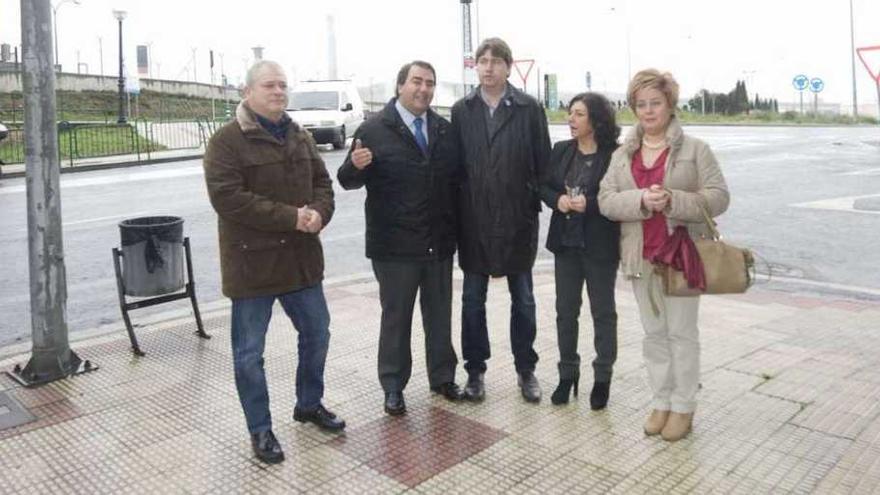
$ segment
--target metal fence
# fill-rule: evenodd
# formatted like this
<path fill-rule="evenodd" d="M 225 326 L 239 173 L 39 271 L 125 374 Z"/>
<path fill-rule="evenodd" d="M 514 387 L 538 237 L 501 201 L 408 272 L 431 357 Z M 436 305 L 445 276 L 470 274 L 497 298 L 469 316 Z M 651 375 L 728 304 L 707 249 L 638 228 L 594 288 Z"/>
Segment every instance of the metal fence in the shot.
<path fill-rule="evenodd" d="M 202 119 L 157 122 L 138 120 L 125 124 L 82 122 L 59 122 L 58 127 L 59 156 L 62 166 L 74 167 L 83 162 L 110 156 L 129 155 L 129 161 L 147 161 L 153 159 L 157 153 L 174 150 L 199 149 L 204 147 L 213 133 L 221 123 Z M 21 123 L 7 125 L 9 133 L 6 139 L 0 141 L 0 162 L 7 165 L 24 163 L 25 157 L 24 131 Z"/>

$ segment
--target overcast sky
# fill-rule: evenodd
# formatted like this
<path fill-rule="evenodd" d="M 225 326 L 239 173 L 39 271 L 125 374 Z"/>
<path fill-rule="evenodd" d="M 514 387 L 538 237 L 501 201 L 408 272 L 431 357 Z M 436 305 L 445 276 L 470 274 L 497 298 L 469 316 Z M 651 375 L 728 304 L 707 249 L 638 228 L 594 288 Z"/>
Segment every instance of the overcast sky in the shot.
<path fill-rule="evenodd" d="M 593 90 L 624 92 L 629 70 L 654 67 L 671 71 L 681 83 L 683 100 L 703 87 L 715 91 L 730 91 L 737 79 L 746 79 L 750 91 L 788 101 L 797 100 L 791 81 L 797 73 L 824 79 L 823 100 L 851 105 L 852 83 L 850 52 L 849 0 L 542 0 L 538 2 L 515 2 L 508 0 L 475 0 L 474 37 L 500 36 L 510 43 L 516 59 L 536 60 L 528 89 L 535 90 L 537 73 L 556 73 L 561 90 L 583 90 L 586 70 L 592 72 Z M 340 76 L 352 77 L 360 84 L 392 80 L 399 65 L 416 57 L 433 62 L 442 81 L 461 81 L 461 6 L 459 0 L 314 0 L 306 1 L 80 0 L 80 4 L 52 2 L 58 6 L 59 58 L 66 71 L 76 72 L 77 56 L 92 74 L 100 72 L 102 43 L 104 73 L 117 72 L 117 26 L 111 10 L 118 8 L 129 12 L 124 24 L 125 52 L 133 67 L 136 44 L 151 44 L 154 76 L 170 79 L 193 78 L 193 49 L 195 49 L 195 74 L 201 82 L 210 82 L 208 49 L 215 51 L 215 77 L 218 82 L 222 62 L 231 82 L 237 83 L 253 56 L 250 47 L 265 46 L 265 57 L 281 62 L 293 80 L 327 76 L 327 14 L 334 14 Z M 856 46 L 880 46 L 880 0 L 854 0 Z M 0 42 L 20 45 L 20 0 L 0 0 Z M 859 103 L 877 105 L 876 85 L 856 58 Z M 872 63 L 880 71 L 880 50 Z"/>

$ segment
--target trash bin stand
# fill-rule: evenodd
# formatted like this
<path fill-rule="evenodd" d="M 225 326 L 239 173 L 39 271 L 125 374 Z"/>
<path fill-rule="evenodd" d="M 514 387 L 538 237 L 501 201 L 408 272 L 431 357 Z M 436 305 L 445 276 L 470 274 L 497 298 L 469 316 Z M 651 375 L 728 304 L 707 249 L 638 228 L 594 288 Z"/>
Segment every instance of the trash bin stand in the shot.
<path fill-rule="evenodd" d="M 120 262 L 123 252 L 118 248 L 112 248 L 120 307 L 123 318 L 131 344 L 133 353 L 137 356 L 144 356 L 145 354 L 140 348 L 128 312 L 131 310 L 148 307 L 163 303 L 186 298 L 190 299 L 192 305 L 197 327 L 195 334 L 201 338 L 208 339 L 212 338 L 204 330 L 196 297 L 191 258 L 191 252 L 189 238 L 185 237 L 183 241 L 185 252 L 187 279 L 184 292 L 143 299 L 130 303 L 126 301 L 125 289 Z"/>

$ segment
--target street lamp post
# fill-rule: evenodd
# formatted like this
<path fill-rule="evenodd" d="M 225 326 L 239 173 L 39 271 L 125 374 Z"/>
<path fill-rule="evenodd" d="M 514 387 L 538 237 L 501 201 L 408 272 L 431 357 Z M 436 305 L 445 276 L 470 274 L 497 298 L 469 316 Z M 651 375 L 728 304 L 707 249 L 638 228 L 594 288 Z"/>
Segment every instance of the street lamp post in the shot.
<path fill-rule="evenodd" d="M 127 120 L 125 104 L 125 82 L 123 60 L 123 46 L 122 27 L 123 21 L 126 16 L 126 12 L 122 10 L 114 10 L 113 13 L 118 22 L 119 36 L 119 71 L 118 84 L 119 100 L 118 117 L 117 124 L 123 124 L 127 123 Z"/>
<path fill-rule="evenodd" d="M 57 21 L 57 10 L 63 5 L 71 2 L 76 5 L 80 5 L 80 0 L 60 0 L 53 5 L 52 8 L 53 16 L 52 14 L 53 26 L 54 48 L 55 64 L 60 67 L 58 48 Z"/>

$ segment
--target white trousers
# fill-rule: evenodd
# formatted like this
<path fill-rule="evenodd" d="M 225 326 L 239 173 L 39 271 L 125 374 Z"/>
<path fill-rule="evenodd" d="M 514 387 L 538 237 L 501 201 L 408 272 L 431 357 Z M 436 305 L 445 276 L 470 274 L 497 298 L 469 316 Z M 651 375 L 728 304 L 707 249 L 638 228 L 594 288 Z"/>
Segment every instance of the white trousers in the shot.
<path fill-rule="evenodd" d="M 696 396 L 699 386 L 700 356 L 699 331 L 697 326 L 699 297 L 668 297 L 664 295 L 660 276 L 650 273 L 646 278 L 632 279 L 633 288 L 645 334 L 643 345 L 643 354 L 653 395 L 652 407 L 658 410 L 667 410 L 678 413 L 693 413 L 696 407 Z"/>

